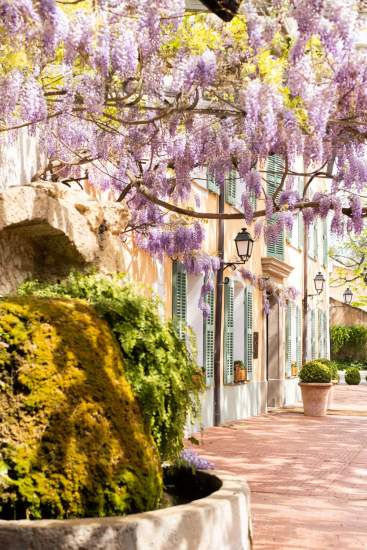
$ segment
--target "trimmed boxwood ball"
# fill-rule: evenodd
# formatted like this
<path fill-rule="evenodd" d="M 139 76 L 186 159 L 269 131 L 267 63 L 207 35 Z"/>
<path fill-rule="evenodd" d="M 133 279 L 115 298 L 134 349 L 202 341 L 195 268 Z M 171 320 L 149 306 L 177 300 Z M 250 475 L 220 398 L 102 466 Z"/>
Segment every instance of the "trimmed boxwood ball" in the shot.
<path fill-rule="evenodd" d="M 326 366 L 330 369 L 331 373 L 331 379 L 334 381 L 338 381 L 339 383 L 339 376 L 338 367 L 336 363 L 335 362 L 325 358 L 321 358 L 320 360 L 318 357 L 317 362 L 318 362 Z"/>
<path fill-rule="evenodd" d="M 316 360 L 314 361 L 310 361 L 305 363 L 301 369 L 299 375 L 301 382 L 306 383 L 331 383 L 331 371 L 329 367 Z"/>
<path fill-rule="evenodd" d="M 352 367 L 345 370 L 345 382 L 350 385 L 356 385 L 360 384 L 361 378 L 360 372 L 358 368 L 354 367 Z"/>
<path fill-rule="evenodd" d="M 26 297 L 0 300 L 0 517 L 4 519 L 89 517 L 126 514 L 155 508 L 160 500 L 162 485 L 160 464 L 153 440 L 146 433 L 140 410 L 125 376 L 120 350 L 106 322 L 98 317 L 93 309 L 80 301 Z"/>

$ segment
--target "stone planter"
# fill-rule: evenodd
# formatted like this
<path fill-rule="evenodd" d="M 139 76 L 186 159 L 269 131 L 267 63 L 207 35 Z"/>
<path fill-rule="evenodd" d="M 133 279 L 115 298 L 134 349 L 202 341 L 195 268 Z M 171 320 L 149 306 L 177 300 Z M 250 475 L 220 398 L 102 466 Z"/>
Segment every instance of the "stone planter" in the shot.
<path fill-rule="evenodd" d="M 329 395 L 332 387 L 332 383 L 299 383 L 301 388 L 303 405 L 304 407 L 304 414 L 307 416 L 324 416 L 327 414 L 328 402 Z"/>
<path fill-rule="evenodd" d="M 251 550 L 250 492 L 247 484 L 243 479 L 219 472 L 205 475 L 218 477 L 222 487 L 207 497 L 186 504 L 149 512 L 122 517 L 95 518 L 62 520 L 38 520 L 0 521 L 0 549 L 12 550 L 147 550 Z"/>

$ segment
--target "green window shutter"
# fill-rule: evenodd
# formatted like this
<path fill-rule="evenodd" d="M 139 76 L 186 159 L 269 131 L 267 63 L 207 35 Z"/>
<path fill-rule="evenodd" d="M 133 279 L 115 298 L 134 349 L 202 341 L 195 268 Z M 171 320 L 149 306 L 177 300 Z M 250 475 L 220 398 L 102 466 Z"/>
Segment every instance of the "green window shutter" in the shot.
<path fill-rule="evenodd" d="M 329 335 L 328 327 L 327 322 L 328 324 L 327 313 L 325 312 L 323 313 L 324 321 L 324 330 L 323 328 L 324 334 L 324 354 L 325 358 L 328 358 L 329 354 L 328 345 L 328 333 Z"/>
<path fill-rule="evenodd" d="M 318 259 L 318 232 L 318 221 L 317 218 L 314 222 L 313 228 L 314 234 L 313 243 L 314 247 L 313 254 L 314 259 Z"/>
<path fill-rule="evenodd" d="M 322 312 L 319 308 L 318 311 L 318 320 L 317 327 L 318 335 L 317 342 L 318 344 L 317 357 L 323 358 L 324 356 L 324 346 L 323 341 L 324 337 L 323 328 L 323 321 Z"/>
<path fill-rule="evenodd" d="M 251 380 L 253 376 L 253 294 L 252 289 L 246 287 L 244 293 L 245 322 L 245 337 L 244 344 L 245 353 L 244 362 L 247 369 L 247 376 L 248 380 Z"/>
<path fill-rule="evenodd" d="M 231 170 L 226 178 L 225 183 L 225 198 L 226 202 L 234 206 L 236 205 L 236 195 L 237 179 L 237 175 L 236 171 L 232 170 Z"/>
<path fill-rule="evenodd" d="M 173 319 L 179 335 L 182 340 L 185 336 L 187 317 L 187 275 L 184 266 L 179 262 L 175 261 L 173 264 L 172 293 Z"/>
<path fill-rule="evenodd" d="M 328 264 L 328 226 L 327 219 L 324 219 L 322 224 L 323 232 L 323 264 L 325 268 Z"/>
<path fill-rule="evenodd" d="M 208 318 L 204 319 L 204 328 L 203 332 L 204 338 L 204 347 L 203 345 L 204 353 L 204 364 L 206 379 L 206 385 L 208 386 L 212 385 L 214 377 L 214 289 L 210 290 L 205 299 L 208 304 L 210 308 L 210 314 Z"/>
<path fill-rule="evenodd" d="M 234 300 L 234 292 L 233 281 L 229 279 L 229 282 L 224 285 L 225 290 L 224 295 L 224 383 L 233 383 L 234 379 L 234 360 L 233 356 L 234 340 Z"/>
<path fill-rule="evenodd" d="M 315 359 L 316 357 L 316 330 L 315 315 L 315 311 L 311 309 L 311 359 Z"/>
<path fill-rule="evenodd" d="M 257 200 L 255 193 L 251 192 L 249 195 L 249 201 L 254 211 L 256 210 Z"/>
<path fill-rule="evenodd" d="M 207 182 L 207 189 L 219 195 L 220 193 L 220 188 L 216 183 L 214 175 L 209 172 L 209 170 L 207 170 L 206 178 Z"/>
<path fill-rule="evenodd" d="M 281 174 L 283 170 L 283 162 L 280 156 L 276 155 L 271 155 L 273 156 L 268 157 L 267 166 L 267 193 L 270 197 L 274 194 L 281 180 Z M 282 231 L 278 238 L 276 242 L 272 242 L 267 244 L 267 256 L 271 256 L 283 260 L 284 258 L 284 232 Z M 274 218 L 274 223 L 276 223 L 276 218 Z"/>
<path fill-rule="evenodd" d="M 286 312 L 285 335 L 285 373 L 286 377 L 291 377 L 291 365 L 292 359 L 291 355 L 292 351 L 292 322 L 291 318 L 292 314 L 291 304 L 289 302 L 287 305 Z"/>
<path fill-rule="evenodd" d="M 301 312 L 301 308 L 297 304 L 296 309 L 296 360 L 298 368 L 301 368 L 302 364 L 302 333 Z"/>

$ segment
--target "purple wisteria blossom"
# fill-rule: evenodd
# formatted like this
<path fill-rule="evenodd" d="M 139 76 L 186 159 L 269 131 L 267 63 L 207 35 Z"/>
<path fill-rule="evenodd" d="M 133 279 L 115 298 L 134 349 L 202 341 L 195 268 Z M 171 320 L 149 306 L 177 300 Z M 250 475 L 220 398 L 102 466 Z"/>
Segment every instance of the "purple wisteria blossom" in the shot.
<path fill-rule="evenodd" d="M 195 470 L 209 470 L 215 467 L 213 463 L 204 458 L 199 456 L 193 449 L 187 448 L 181 452 L 180 458 L 184 465 L 194 469 Z"/>

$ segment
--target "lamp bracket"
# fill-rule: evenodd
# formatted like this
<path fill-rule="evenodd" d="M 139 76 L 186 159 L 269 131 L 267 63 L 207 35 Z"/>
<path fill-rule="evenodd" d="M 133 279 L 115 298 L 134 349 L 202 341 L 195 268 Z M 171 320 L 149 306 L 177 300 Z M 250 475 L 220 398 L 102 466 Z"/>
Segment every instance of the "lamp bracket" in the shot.
<path fill-rule="evenodd" d="M 230 267 L 234 270 L 235 270 L 237 265 L 243 265 L 246 263 L 244 262 L 223 262 L 222 265 L 222 269 L 223 271 L 229 267 Z"/>

